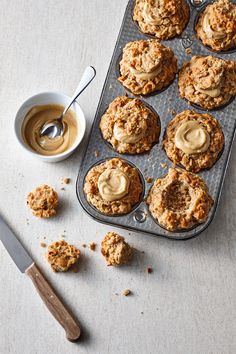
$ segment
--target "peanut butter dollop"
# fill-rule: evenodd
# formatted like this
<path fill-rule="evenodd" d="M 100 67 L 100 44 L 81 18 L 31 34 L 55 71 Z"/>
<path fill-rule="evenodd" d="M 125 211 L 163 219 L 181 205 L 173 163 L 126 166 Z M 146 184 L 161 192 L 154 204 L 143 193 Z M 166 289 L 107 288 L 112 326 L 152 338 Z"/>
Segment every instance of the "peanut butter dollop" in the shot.
<path fill-rule="evenodd" d="M 131 74 L 134 76 L 138 79 L 143 80 L 147 80 L 145 81 L 151 80 L 157 76 L 160 72 L 161 70 L 161 66 L 159 65 L 153 68 L 149 72 L 139 71 L 134 68 L 130 66 L 129 71 L 130 69 Z"/>
<path fill-rule="evenodd" d="M 208 148 L 210 144 L 210 137 L 208 133 L 204 127 L 202 125 L 195 121 L 187 121 L 180 125 L 180 126 L 177 130 L 175 136 L 175 143 L 176 147 L 184 152 L 184 153 L 189 154 L 194 154 L 201 153 L 205 152 Z"/>
<path fill-rule="evenodd" d="M 49 104 L 51 105 L 46 105 L 34 106 L 27 114 L 23 122 L 22 129 L 22 134 L 23 138 L 28 145 L 35 151 L 40 154 L 50 156 L 59 154 L 71 148 L 75 142 L 78 131 L 77 123 L 75 116 L 73 112 L 69 110 L 64 117 L 64 121 L 65 129 L 63 135 L 55 138 L 50 138 L 47 136 L 40 136 L 40 131 L 42 126 L 47 122 L 49 122 L 56 118 L 60 116 L 64 109 L 64 106 Z"/>
<path fill-rule="evenodd" d="M 134 144 L 140 140 L 141 138 L 145 136 L 146 131 L 141 131 L 141 132 L 137 134 L 133 133 L 132 134 L 128 134 L 127 130 L 123 127 L 119 126 L 116 124 L 114 126 L 113 132 L 115 139 L 123 143 L 127 143 Z"/>
<path fill-rule="evenodd" d="M 123 171 L 118 168 L 114 169 L 108 169 L 103 172 L 99 177 L 98 182 L 98 186 L 99 192 L 104 200 L 109 201 L 113 201 L 118 200 L 125 196 L 128 193 L 129 189 L 130 182 L 129 178 Z"/>
<path fill-rule="evenodd" d="M 218 97 L 221 93 L 221 91 L 219 87 L 214 88 L 210 89 L 203 89 L 199 88 L 196 84 L 195 87 L 198 91 L 207 95 L 213 98 L 214 98 Z"/>
<path fill-rule="evenodd" d="M 149 3 L 146 2 L 144 5 L 143 11 L 142 14 L 146 24 L 157 26 L 162 24 L 163 20 L 157 11 L 158 8 L 157 7 L 155 12 L 153 8 L 154 7 L 151 7 Z M 161 8 L 160 9 L 161 11 Z"/>
<path fill-rule="evenodd" d="M 221 39 L 225 37 L 226 35 L 226 33 L 219 31 L 213 30 L 210 23 L 210 17 L 209 13 L 206 13 L 203 19 L 203 29 L 206 34 L 206 36 L 210 39 Z"/>

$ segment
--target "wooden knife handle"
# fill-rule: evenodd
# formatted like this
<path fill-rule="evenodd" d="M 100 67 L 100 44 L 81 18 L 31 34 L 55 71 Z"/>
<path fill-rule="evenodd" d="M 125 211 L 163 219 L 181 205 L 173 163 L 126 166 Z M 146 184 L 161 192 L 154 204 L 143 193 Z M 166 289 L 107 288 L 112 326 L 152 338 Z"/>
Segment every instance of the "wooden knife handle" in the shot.
<path fill-rule="evenodd" d="M 80 334 L 80 327 L 76 321 L 56 294 L 55 292 L 38 268 L 34 262 L 33 265 L 28 268 L 25 273 L 30 277 L 40 296 L 47 307 L 52 314 L 55 318 L 65 330 L 67 339 L 70 341 L 75 341 L 79 338 Z"/>

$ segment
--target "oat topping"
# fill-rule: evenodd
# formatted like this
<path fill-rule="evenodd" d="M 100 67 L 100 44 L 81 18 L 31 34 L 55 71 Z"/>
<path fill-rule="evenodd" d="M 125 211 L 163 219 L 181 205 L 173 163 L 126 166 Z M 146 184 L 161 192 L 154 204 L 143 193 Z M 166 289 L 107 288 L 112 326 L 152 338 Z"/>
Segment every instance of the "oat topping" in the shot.
<path fill-rule="evenodd" d="M 130 259 L 132 255 L 132 249 L 122 236 L 121 236 L 114 232 L 108 232 L 102 241 L 101 246 L 101 252 L 102 254 L 106 259 L 108 266 L 121 265 L 127 263 Z"/>

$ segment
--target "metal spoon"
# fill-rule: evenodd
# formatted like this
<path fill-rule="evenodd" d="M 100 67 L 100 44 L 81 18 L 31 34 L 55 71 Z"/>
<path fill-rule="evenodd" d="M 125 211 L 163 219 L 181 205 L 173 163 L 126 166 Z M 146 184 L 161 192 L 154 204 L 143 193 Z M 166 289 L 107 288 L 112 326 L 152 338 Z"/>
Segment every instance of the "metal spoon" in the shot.
<path fill-rule="evenodd" d="M 77 98 L 85 89 L 91 82 L 95 76 L 96 75 L 96 71 L 92 66 L 88 66 L 85 70 L 76 90 L 70 102 L 65 108 L 63 112 L 60 117 L 56 118 L 50 122 L 45 123 L 40 130 L 40 135 L 43 136 L 47 136 L 50 138 L 55 138 L 55 137 L 63 135 L 64 131 L 64 125 L 63 120 L 64 116 L 69 109 L 73 103 Z"/>

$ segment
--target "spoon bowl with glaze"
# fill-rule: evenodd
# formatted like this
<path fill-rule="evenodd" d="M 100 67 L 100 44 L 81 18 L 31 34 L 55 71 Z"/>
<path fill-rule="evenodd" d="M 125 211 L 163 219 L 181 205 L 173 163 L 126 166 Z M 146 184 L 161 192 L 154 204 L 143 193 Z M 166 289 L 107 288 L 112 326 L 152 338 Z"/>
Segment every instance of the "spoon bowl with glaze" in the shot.
<path fill-rule="evenodd" d="M 60 116 L 49 122 L 47 122 L 41 127 L 40 131 L 40 135 L 43 136 L 47 136 L 52 139 L 63 135 L 65 128 L 64 124 L 63 119 L 66 113 L 74 102 L 79 96 L 88 86 L 92 81 L 96 75 L 96 71 L 92 66 L 88 66 L 85 70 L 79 83 L 78 86 L 73 95 L 70 102 L 69 102 Z"/>

